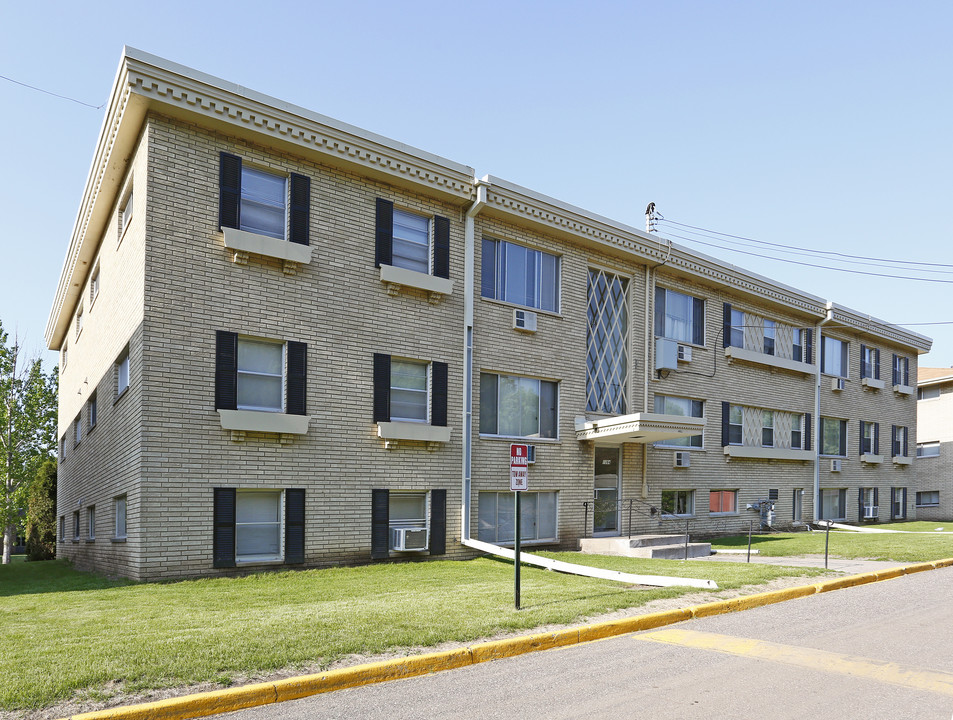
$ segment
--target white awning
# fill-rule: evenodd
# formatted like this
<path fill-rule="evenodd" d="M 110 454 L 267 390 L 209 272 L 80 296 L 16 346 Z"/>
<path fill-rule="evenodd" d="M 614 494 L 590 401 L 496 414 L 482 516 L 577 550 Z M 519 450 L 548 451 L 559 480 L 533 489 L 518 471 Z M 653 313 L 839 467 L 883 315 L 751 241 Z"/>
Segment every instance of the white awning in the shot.
<path fill-rule="evenodd" d="M 585 417 L 577 417 L 575 426 L 577 441 L 595 441 L 606 444 L 619 445 L 626 443 L 649 443 L 686 437 L 701 435 L 705 425 L 705 419 L 673 415 L 649 413 L 637 413 L 586 421 Z"/>

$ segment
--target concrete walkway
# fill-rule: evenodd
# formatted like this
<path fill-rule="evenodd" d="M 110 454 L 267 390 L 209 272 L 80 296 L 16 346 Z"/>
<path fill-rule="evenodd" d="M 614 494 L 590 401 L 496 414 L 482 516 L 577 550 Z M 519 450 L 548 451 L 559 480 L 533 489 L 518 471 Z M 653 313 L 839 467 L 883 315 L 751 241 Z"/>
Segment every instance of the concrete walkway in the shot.
<path fill-rule="evenodd" d="M 828 569 L 854 574 L 872 572 L 889 568 L 910 564 L 893 561 L 879 561 L 856 559 L 849 559 L 830 557 L 828 561 Z M 801 567 L 824 567 L 824 555 L 808 555 L 775 557 L 752 554 L 750 561 L 754 563 Z M 694 559 L 704 562 L 728 562 L 743 563 L 747 561 L 747 554 L 724 554 L 718 553 L 707 557 Z"/>

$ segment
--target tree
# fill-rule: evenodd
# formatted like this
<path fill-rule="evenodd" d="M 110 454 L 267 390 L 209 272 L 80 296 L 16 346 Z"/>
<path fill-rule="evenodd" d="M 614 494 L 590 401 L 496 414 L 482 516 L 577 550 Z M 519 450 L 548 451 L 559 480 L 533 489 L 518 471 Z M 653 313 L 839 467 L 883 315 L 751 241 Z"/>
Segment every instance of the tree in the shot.
<path fill-rule="evenodd" d="M 22 525 L 28 487 L 42 463 L 55 456 L 57 431 L 56 427 L 58 372 L 56 367 L 50 375 L 43 374 L 41 359 L 37 358 L 25 360 L 17 338 L 8 346 L 8 336 L 0 322 L 0 453 L 0 480 L 2 484 L 2 498 L 0 502 L 0 524 L 3 528 L 3 564 L 9 563 L 17 528 Z"/>
<path fill-rule="evenodd" d="M 55 558 L 56 544 L 56 498 L 57 464 L 56 460 L 48 459 L 41 465 L 29 487 L 27 495 L 26 528 L 26 543 L 27 559 L 31 561 L 47 560 Z"/>

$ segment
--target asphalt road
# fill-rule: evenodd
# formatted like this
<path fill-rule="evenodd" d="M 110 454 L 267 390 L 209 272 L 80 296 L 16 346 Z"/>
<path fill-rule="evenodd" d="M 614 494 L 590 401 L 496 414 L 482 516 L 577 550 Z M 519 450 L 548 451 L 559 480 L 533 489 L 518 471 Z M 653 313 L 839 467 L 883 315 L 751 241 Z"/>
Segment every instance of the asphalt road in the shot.
<path fill-rule="evenodd" d="M 789 601 L 748 611 L 690 621 L 650 631 L 473 666 L 437 674 L 352 689 L 220 716 L 234 720 L 357 718 L 397 720 L 427 718 L 631 718 L 664 719 L 732 718 L 943 719 L 953 719 L 953 567 Z"/>

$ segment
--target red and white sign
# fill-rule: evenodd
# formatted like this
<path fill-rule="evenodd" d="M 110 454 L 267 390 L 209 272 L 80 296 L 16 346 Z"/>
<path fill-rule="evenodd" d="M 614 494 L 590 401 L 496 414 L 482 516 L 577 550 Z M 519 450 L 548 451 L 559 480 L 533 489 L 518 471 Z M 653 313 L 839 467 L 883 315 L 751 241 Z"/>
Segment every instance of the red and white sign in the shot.
<path fill-rule="evenodd" d="M 525 491 L 528 487 L 528 446 L 524 444 L 511 444 L 510 478 L 511 491 Z"/>

